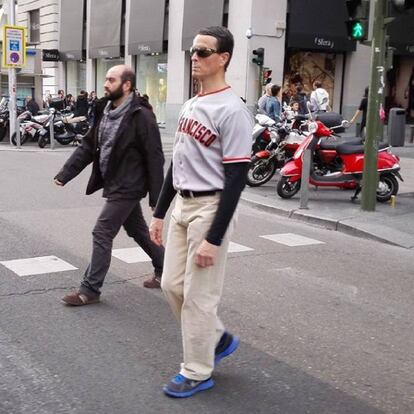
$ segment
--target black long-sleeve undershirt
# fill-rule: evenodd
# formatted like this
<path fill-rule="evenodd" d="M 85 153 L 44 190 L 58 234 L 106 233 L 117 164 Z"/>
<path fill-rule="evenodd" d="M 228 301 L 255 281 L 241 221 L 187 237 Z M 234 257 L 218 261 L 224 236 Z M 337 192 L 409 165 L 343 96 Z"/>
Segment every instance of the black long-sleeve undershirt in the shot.
<path fill-rule="evenodd" d="M 242 192 L 245 186 L 246 179 L 249 163 L 238 163 L 224 164 L 225 182 L 215 217 L 205 239 L 210 243 L 218 246 L 220 245 L 236 209 Z M 153 216 L 162 220 L 165 216 L 170 205 L 176 194 L 176 191 L 173 186 L 172 169 L 172 162 L 166 175 L 162 189 Z"/>

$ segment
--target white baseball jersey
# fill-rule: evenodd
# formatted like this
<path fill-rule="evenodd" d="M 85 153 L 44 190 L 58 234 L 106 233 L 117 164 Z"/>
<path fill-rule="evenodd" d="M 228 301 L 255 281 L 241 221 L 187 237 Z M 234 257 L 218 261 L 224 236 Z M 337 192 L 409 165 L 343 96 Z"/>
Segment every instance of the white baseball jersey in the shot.
<path fill-rule="evenodd" d="M 176 190 L 207 191 L 224 189 L 224 168 L 223 164 L 230 163 L 249 162 L 251 150 L 251 135 L 254 122 L 252 115 L 242 100 L 234 93 L 230 86 L 218 91 L 203 95 L 198 95 L 186 102 L 181 111 L 173 149 L 173 185 Z"/>

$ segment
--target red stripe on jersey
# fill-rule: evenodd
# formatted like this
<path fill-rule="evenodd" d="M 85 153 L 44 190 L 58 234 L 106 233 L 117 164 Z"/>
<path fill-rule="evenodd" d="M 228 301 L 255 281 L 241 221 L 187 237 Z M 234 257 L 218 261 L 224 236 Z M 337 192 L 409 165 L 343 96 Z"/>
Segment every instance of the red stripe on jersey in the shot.
<path fill-rule="evenodd" d="M 223 158 L 223 161 L 224 163 L 229 162 L 250 162 L 251 158 L 250 156 L 246 157 L 237 157 L 227 158 Z"/>

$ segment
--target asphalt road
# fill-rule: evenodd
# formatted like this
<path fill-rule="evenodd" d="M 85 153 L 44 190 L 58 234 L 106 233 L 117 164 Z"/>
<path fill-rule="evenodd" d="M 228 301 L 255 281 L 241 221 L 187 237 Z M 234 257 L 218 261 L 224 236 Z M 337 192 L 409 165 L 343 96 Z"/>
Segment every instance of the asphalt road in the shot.
<path fill-rule="evenodd" d="M 150 263 L 129 264 L 114 258 L 104 288 L 101 304 L 78 308 L 64 307 L 59 299 L 72 287 L 76 287 L 88 262 L 91 250 L 91 230 L 103 203 L 100 195 L 84 196 L 88 170 L 63 189 L 52 185 L 52 178 L 70 152 L 0 152 L 0 178 L 0 262 L 12 260 L 53 255 L 71 264 L 76 270 L 20 277 L 0 263 L 0 414 L 32 414 L 87 413 L 112 414 L 193 413 L 370 414 L 391 413 L 406 414 L 414 412 L 414 280 L 412 251 L 353 237 L 241 206 L 238 227 L 232 241 L 253 250 L 229 254 L 225 288 L 220 313 L 229 330 L 240 335 L 241 345 L 238 351 L 219 366 L 214 375 L 216 387 L 187 400 L 173 400 L 162 395 L 161 386 L 178 371 L 181 354 L 179 330 L 162 294 L 142 288 L 142 281 L 152 273 Z M 287 233 L 307 237 L 321 244 L 291 247 L 260 237 Z M 114 248 L 135 247 L 134 243 L 122 230 L 114 242 Z"/>

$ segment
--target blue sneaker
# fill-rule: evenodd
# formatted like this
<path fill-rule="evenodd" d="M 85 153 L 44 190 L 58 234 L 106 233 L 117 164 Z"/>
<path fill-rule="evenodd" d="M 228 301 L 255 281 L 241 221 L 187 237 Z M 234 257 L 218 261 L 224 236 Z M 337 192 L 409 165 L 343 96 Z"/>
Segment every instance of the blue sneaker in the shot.
<path fill-rule="evenodd" d="M 234 336 L 227 332 L 224 332 L 215 350 L 215 366 L 224 358 L 228 356 L 234 352 L 238 348 L 240 341 L 240 337 Z"/>
<path fill-rule="evenodd" d="M 214 386 L 214 382 L 212 378 L 207 379 L 202 381 L 192 380 L 187 378 L 180 374 L 178 374 L 170 380 L 168 384 L 163 387 L 163 390 L 165 394 L 171 397 L 182 398 L 190 397 L 198 392 L 210 389 Z"/>

